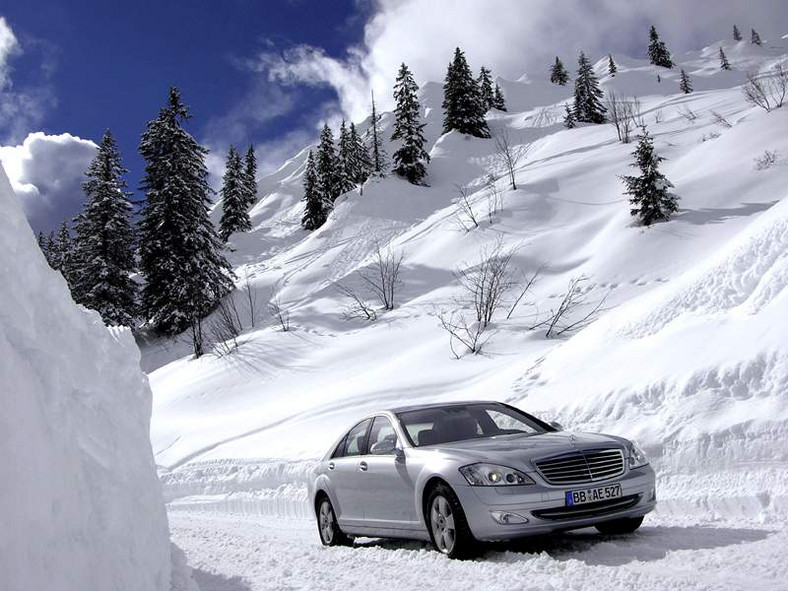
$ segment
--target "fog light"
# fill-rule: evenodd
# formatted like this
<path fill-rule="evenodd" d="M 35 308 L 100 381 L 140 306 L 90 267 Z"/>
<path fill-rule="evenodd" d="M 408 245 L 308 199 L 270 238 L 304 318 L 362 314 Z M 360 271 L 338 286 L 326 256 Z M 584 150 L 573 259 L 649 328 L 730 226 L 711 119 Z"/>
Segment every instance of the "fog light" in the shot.
<path fill-rule="evenodd" d="M 504 511 L 491 511 L 490 513 L 493 520 L 502 525 L 523 524 L 528 522 L 528 519 L 518 514 Z"/>

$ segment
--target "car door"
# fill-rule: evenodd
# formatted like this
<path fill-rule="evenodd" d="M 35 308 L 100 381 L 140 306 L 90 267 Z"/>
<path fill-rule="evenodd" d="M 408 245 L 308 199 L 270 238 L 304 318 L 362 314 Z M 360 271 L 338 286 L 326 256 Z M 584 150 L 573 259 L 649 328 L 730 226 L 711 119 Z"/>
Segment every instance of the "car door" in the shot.
<path fill-rule="evenodd" d="M 344 445 L 342 450 L 335 453 L 328 463 L 329 481 L 338 505 L 335 509 L 340 526 L 350 526 L 363 524 L 365 495 L 362 489 L 366 482 L 362 480 L 363 473 L 360 464 L 362 457 L 366 453 L 368 433 L 372 423 L 372 419 L 367 419 L 357 424 L 349 431 L 344 439 Z"/>
<path fill-rule="evenodd" d="M 363 459 L 367 469 L 362 471 L 363 489 L 366 496 L 364 503 L 365 509 L 364 518 L 366 526 L 384 529 L 413 529 L 419 525 L 415 510 L 415 484 L 407 469 L 407 461 L 403 452 L 388 451 L 384 453 L 375 453 L 377 445 L 384 442 L 389 443 L 384 447 L 389 448 L 392 441 L 401 451 L 401 446 L 397 438 L 397 433 L 388 417 L 379 416 L 374 419 L 369 436 L 369 452 Z"/>

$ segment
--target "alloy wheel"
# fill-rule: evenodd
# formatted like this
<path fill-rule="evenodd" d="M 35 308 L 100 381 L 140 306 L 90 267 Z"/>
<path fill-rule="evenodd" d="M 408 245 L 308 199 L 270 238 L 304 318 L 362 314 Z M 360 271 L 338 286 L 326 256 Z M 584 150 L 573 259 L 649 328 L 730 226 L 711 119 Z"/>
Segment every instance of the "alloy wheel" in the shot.
<path fill-rule="evenodd" d="M 446 554 L 450 554 L 454 547 L 456 540 L 456 532 L 454 518 L 450 504 L 444 496 L 438 495 L 433 499 L 430 512 L 430 520 L 434 541 L 439 551 Z"/>

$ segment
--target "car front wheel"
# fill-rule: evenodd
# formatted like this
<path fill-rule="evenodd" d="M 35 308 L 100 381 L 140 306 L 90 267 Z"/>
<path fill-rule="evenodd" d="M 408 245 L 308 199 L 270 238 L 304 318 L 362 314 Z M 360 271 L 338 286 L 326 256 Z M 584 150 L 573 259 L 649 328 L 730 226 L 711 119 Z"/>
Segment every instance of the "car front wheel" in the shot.
<path fill-rule="evenodd" d="M 321 543 L 325 546 L 349 545 L 353 542 L 349 537 L 344 534 L 339 527 L 333 507 L 328 497 L 323 496 L 317 505 L 317 522 Z"/>
<path fill-rule="evenodd" d="M 427 524 L 432 542 L 437 550 L 452 558 L 464 558 L 472 555 L 476 545 L 476 541 L 471 532 L 459 500 L 453 490 L 445 484 L 438 484 L 431 491 L 426 502 Z"/>
<path fill-rule="evenodd" d="M 638 529 L 644 520 L 643 516 L 632 518 L 622 518 L 597 524 L 595 527 L 601 534 L 614 535 L 627 534 L 632 533 Z"/>

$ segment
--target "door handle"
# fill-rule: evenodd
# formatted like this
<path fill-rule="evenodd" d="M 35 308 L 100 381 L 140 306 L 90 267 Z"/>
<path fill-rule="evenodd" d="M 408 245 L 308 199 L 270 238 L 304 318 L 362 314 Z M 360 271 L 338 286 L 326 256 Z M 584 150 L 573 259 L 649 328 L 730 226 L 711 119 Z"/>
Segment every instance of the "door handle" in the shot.
<path fill-rule="evenodd" d="M 335 468 L 335 463 L 333 462 L 329 462 L 328 467 L 329 470 L 334 470 Z"/>
<path fill-rule="evenodd" d="M 359 464 L 359 469 L 362 471 L 367 471 L 368 467 L 368 466 L 367 462 L 363 461 L 362 460 Z"/>

